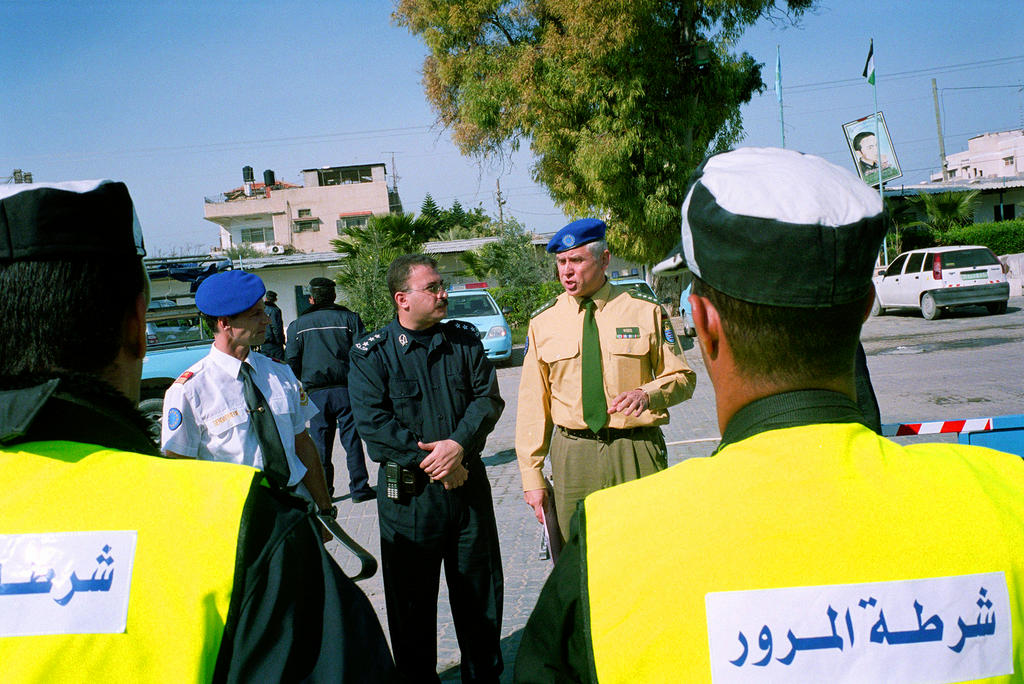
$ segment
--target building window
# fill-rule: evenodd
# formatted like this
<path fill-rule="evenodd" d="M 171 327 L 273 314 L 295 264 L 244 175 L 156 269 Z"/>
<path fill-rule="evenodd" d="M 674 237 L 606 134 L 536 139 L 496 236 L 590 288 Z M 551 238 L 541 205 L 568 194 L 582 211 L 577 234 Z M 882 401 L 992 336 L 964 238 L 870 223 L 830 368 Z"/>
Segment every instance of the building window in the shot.
<path fill-rule="evenodd" d="M 240 232 L 242 244 L 273 242 L 274 236 L 272 227 L 257 227 L 255 228 L 242 228 Z"/>
<path fill-rule="evenodd" d="M 354 228 L 362 228 L 366 227 L 368 220 L 371 214 L 343 217 L 337 220 L 336 226 L 338 235 L 346 235 Z"/>
<path fill-rule="evenodd" d="M 302 232 L 315 232 L 319 231 L 319 219 L 305 219 L 303 220 L 295 220 L 293 224 L 293 232 L 297 233 Z"/>
<path fill-rule="evenodd" d="M 356 166 L 354 167 L 331 168 L 317 170 L 319 184 L 322 186 L 331 186 L 336 185 L 373 182 L 371 166 Z"/>
<path fill-rule="evenodd" d="M 311 218 L 311 209 L 305 208 L 307 209 L 298 209 L 298 218 Z"/>
<path fill-rule="evenodd" d="M 996 204 L 994 207 L 994 221 L 998 222 L 1012 220 L 1015 218 L 1015 204 Z"/>
<path fill-rule="evenodd" d="M 1013 166 L 1014 164 L 1014 156 L 1009 156 L 1011 157 L 1007 157 L 1003 158 L 1004 166 Z"/>

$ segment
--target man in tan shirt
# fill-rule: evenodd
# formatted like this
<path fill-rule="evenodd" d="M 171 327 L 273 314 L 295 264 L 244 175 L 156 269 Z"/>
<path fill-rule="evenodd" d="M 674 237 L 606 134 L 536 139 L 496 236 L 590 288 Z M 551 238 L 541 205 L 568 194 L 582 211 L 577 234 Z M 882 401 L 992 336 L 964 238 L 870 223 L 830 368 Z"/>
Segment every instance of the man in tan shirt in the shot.
<path fill-rule="evenodd" d="M 591 492 L 662 470 L 667 466 L 666 446 L 659 426 L 669 421 L 668 407 L 691 397 L 697 377 L 687 364 L 665 310 L 651 297 L 609 283 L 604 273 L 611 258 L 604 239 L 606 225 L 598 219 L 580 219 L 562 228 L 547 246 L 548 251 L 557 254 L 558 275 L 566 291 L 540 308 L 531 318 L 519 391 L 515 444 L 526 500 L 541 521 L 548 494 L 542 470 L 546 454 L 551 453 L 555 510 L 563 540 L 568 537 L 570 520 L 577 502 Z M 595 345 L 586 339 L 586 327 L 595 323 L 600 362 Z M 587 365 L 587 349 L 593 350 L 596 367 Z M 595 401 L 601 412 L 595 422 Z M 592 408 L 585 419 L 585 404 Z"/>

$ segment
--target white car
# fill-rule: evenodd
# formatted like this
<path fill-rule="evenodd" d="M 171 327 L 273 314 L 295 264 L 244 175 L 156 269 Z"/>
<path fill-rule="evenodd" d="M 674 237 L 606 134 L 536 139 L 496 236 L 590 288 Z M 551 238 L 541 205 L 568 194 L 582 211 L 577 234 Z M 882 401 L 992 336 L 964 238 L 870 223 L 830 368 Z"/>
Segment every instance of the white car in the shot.
<path fill-rule="evenodd" d="M 883 273 L 874 277 L 876 296 L 872 311 L 872 315 L 883 315 L 887 309 L 902 308 L 919 308 L 925 319 L 932 320 L 939 317 L 944 309 L 962 305 L 984 305 L 991 315 L 1005 313 L 1009 296 L 1009 287 L 1004 267 L 989 248 L 981 246 L 948 246 L 920 249 L 902 253 L 891 262 Z"/>

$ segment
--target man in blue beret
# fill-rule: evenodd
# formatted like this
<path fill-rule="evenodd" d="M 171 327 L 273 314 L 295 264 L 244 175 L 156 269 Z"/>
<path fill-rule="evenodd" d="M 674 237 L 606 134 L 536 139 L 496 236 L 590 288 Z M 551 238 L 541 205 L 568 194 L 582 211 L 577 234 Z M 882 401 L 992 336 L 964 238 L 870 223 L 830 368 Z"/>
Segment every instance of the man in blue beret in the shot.
<path fill-rule="evenodd" d="M 555 234 L 546 249 L 556 255 L 558 275 L 565 292 L 535 311 L 530 322 L 519 390 L 515 443 L 526 501 L 543 523 L 545 506 L 550 505 L 547 484 L 542 473 L 545 457 L 550 453 L 552 463 L 554 507 L 563 540 L 568 537 L 570 520 L 578 502 L 591 492 L 667 468 L 667 452 L 660 426 L 669 422 L 668 407 L 691 397 L 696 380 L 683 355 L 667 313 L 653 297 L 609 282 L 605 273 L 610 261 L 603 220 L 588 218 L 571 222 Z"/>
<path fill-rule="evenodd" d="M 260 277 L 238 269 L 212 275 L 202 282 L 196 291 L 196 304 L 215 338 L 209 354 L 180 375 L 165 393 L 162 427 L 162 448 L 167 456 L 237 463 L 261 468 L 275 487 L 313 499 L 322 514 L 334 511 L 317 449 L 306 429 L 307 421 L 318 413 L 289 366 L 250 349 L 264 341 L 269 322 L 263 299 L 266 289 Z"/>

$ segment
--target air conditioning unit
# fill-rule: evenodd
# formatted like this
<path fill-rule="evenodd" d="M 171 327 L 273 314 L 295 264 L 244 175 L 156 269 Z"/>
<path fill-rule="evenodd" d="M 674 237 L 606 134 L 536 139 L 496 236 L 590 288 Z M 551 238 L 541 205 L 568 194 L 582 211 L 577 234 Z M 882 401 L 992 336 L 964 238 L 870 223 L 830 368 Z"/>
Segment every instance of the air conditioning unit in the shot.
<path fill-rule="evenodd" d="M 285 254 L 285 247 L 281 245 L 275 244 L 269 246 L 267 250 L 268 254 Z"/>

